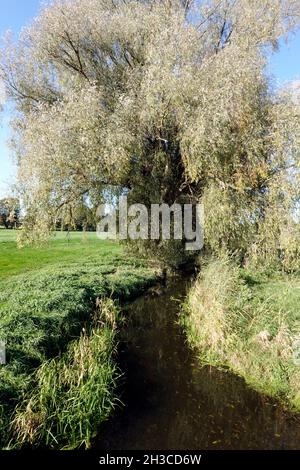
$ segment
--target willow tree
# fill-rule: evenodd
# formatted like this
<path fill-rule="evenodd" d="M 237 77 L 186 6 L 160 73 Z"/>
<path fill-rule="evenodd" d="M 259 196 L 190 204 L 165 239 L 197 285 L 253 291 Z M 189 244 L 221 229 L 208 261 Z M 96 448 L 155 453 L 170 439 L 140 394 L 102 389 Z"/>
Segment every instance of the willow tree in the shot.
<path fill-rule="evenodd" d="M 280 231 L 273 207 L 290 215 L 297 197 L 299 117 L 295 90 L 274 92 L 266 72 L 267 57 L 271 50 L 277 47 L 279 38 L 288 34 L 298 25 L 300 11 L 299 0 L 214 0 L 192 1 L 168 0 L 56 0 L 49 4 L 15 42 L 8 37 L 2 54 L 1 76 L 6 84 L 7 94 L 14 100 L 16 112 L 14 144 L 19 163 L 19 185 L 26 208 L 28 229 L 41 236 L 54 220 L 91 192 L 105 195 L 105 187 L 127 191 L 131 200 L 146 204 L 205 200 L 207 245 L 214 251 L 225 246 L 231 250 L 245 253 L 250 246 L 261 245 L 265 239 L 262 234 L 272 226 L 275 238 Z"/>

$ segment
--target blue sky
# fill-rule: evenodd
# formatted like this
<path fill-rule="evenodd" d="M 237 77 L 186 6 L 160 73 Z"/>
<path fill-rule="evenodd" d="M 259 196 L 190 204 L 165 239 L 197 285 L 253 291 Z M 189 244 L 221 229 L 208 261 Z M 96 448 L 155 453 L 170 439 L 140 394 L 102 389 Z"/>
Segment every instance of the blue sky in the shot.
<path fill-rule="evenodd" d="M 0 0 L 0 37 L 8 29 L 17 34 L 23 26 L 27 24 L 38 13 L 40 5 L 42 4 L 42 0 Z M 280 51 L 273 56 L 270 62 L 270 70 L 273 73 L 278 84 L 291 80 L 300 80 L 300 30 L 290 41 L 288 45 L 282 42 Z M 11 184 L 14 178 L 15 173 L 15 169 L 10 157 L 8 148 L 6 142 L 9 137 L 8 114 L 7 111 L 0 119 L 0 198 L 9 194 Z"/>
<path fill-rule="evenodd" d="M 17 34 L 22 28 L 25 25 L 38 13 L 40 4 L 43 3 L 39 0 L 0 0 L 0 38 L 8 30 L 10 30 Z M 4 113 L 4 115 L 0 116 L 0 198 L 8 194 L 10 190 L 10 186 L 15 174 L 15 169 L 10 157 L 6 143 L 9 136 L 8 113 Z"/>

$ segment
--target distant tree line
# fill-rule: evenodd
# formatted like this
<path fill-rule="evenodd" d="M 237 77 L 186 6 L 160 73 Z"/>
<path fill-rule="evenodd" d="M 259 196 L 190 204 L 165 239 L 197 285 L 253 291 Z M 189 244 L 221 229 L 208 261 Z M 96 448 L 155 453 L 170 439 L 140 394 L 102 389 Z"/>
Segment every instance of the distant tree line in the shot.
<path fill-rule="evenodd" d="M 96 231 L 96 207 L 90 206 L 82 200 L 73 211 L 72 209 L 72 213 L 66 214 L 64 218 L 57 218 L 55 226 L 56 230 L 92 231 Z M 22 227 L 22 219 L 21 215 L 20 202 L 17 198 L 8 197 L 0 200 L 0 228 L 1 226 L 7 229 L 16 229 Z"/>
<path fill-rule="evenodd" d="M 0 200 L 0 225 L 8 229 L 15 229 L 21 226 L 21 218 L 20 203 L 18 199 L 9 197 L 8 198 L 4 198 Z"/>
<path fill-rule="evenodd" d="M 77 207 L 70 208 L 64 213 L 62 217 L 57 218 L 55 226 L 56 230 L 63 230 L 86 231 L 96 231 L 96 213 L 97 207 L 91 204 L 89 204 L 82 198 L 76 206 Z"/>

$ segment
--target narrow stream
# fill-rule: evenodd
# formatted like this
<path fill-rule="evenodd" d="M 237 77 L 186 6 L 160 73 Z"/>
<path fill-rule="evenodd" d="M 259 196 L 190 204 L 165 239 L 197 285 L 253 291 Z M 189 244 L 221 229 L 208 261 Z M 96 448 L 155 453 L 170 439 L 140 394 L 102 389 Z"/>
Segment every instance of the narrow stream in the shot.
<path fill-rule="evenodd" d="M 208 367 L 201 368 L 187 345 L 185 336 L 177 322 L 180 303 L 186 293 L 188 281 L 177 278 L 158 296 L 149 295 L 138 299 L 130 305 L 127 311 L 128 320 L 121 333 L 120 358 L 120 367 L 125 373 L 120 389 L 121 398 L 125 406 L 117 409 L 114 418 L 107 422 L 95 443 L 95 448 L 106 450 L 163 450 L 248 449 L 300 449 L 300 418 L 286 412 L 266 398 L 248 388 L 243 380 L 232 374 Z"/>

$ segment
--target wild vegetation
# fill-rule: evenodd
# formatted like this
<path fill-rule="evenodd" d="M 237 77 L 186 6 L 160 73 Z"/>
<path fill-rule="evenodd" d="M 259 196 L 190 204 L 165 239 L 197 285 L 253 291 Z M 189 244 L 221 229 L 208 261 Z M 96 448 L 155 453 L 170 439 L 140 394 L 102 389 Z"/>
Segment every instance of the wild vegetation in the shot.
<path fill-rule="evenodd" d="M 289 276 L 283 273 L 249 271 L 239 268 L 228 259 L 224 258 L 208 262 L 189 293 L 181 320 L 186 329 L 189 341 L 196 350 L 201 362 L 229 368 L 245 378 L 247 382 L 257 390 L 280 400 L 299 411 L 300 407 L 300 375 L 299 362 L 300 344 L 299 325 L 300 279 L 298 275 Z"/>
<path fill-rule="evenodd" d="M 171 0 L 54 0 L 45 8 L 31 25 L 23 30 L 17 41 L 8 36 L 1 54 L 0 76 L 5 83 L 8 98 L 12 100 L 17 111 L 13 122 L 14 134 L 13 143 L 19 164 L 18 188 L 27 213 L 19 244 L 45 238 L 58 219 L 69 223 L 83 198 L 107 199 L 108 194 L 126 193 L 131 201 L 145 204 L 204 201 L 206 216 L 206 248 L 216 254 L 225 247 L 240 259 L 249 256 L 267 260 L 279 257 L 290 268 L 298 258 L 299 225 L 292 218 L 299 195 L 299 91 L 297 85 L 276 90 L 266 71 L 268 59 L 281 37 L 287 37 L 300 23 L 300 5 L 298 0 Z M 171 245 L 159 242 L 144 243 L 149 250 L 167 258 Z M 177 241 L 176 253 L 182 248 Z"/>
<path fill-rule="evenodd" d="M 114 358 L 115 332 L 118 310 L 112 299 L 105 299 L 101 304 L 100 313 L 82 333 L 79 339 L 70 343 L 67 350 L 62 355 L 43 363 L 36 372 L 36 382 L 37 388 L 35 392 L 27 394 L 29 398 L 18 406 L 12 426 L 16 436 L 16 442 L 22 444 L 27 443 L 35 446 L 42 443 L 53 448 L 76 448 L 81 447 L 90 448 L 92 440 L 99 431 L 102 423 L 110 416 L 116 402 L 115 389 L 116 380 L 119 374 Z"/>
<path fill-rule="evenodd" d="M 270 54 L 300 26 L 300 0 L 54 0 L 45 6 L 32 24 L 24 29 L 17 40 L 8 35 L 0 54 L 0 77 L 14 108 L 12 145 L 18 161 L 18 190 L 24 212 L 24 222 L 17 243 L 22 249 L 22 264 L 8 244 L 1 271 L 0 324 L 8 345 L 8 365 L 2 369 L 1 391 L 3 418 L 13 412 L 13 428 L 17 441 L 34 443 L 36 439 L 51 446 L 89 445 L 94 429 L 107 415 L 113 403 L 111 392 L 115 380 L 111 342 L 114 338 L 112 324 L 99 330 L 97 322 L 80 336 L 83 323 L 89 323 L 97 297 L 127 298 L 152 282 L 155 273 L 135 258 L 125 256 L 119 247 L 104 243 L 99 254 L 95 245 L 73 244 L 61 239 L 34 252 L 30 244 L 43 245 L 57 226 L 73 226 L 85 203 L 93 206 L 125 194 L 130 201 L 148 206 L 152 203 L 203 203 L 205 210 L 205 254 L 212 259 L 196 282 L 188 298 L 186 323 L 191 342 L 199 348 L 201 359 L 216 364 L 227 364 L 257 387 L 297 405 L 299 401 L 299 371 L 291 361 L 291 343 L 297 336 L 297 315 L 294 303 L 283 309 L 281 297 L 288 290 L 297 303 L 300 228 L 299 217 L 300 113 L 299 82 L 276 88 L 266 70 Z M 130 249 L 177 266 L 188 258 L 183 240 L 162 241 L 134 240 Z M 103 402 L 101 416 L 93 412 L 92 390 L 99 385 Z M 78 418 L 84 400 L 88 419 L 78 428 L 71 419 Z M 267 280 L 257 271 L 260 265 L 273 271 L 274 280 Z M 70 364 L 81 387 L 77 388 L 68 373 Z M 85 215 L 83 225 L 96 214 Z M 27 407 L 14 407 L 24 399 Z M 88 350 L 86 363 L 80 353 Z M 105 365 L 98 370 L 94 360 Z M 252 272 L 240 271 L 248 265 Z M 223 252 L 231 261 L 223 261 Z"/>
<path fill-rule="evenodd" d="M 6 341 L 7 364 L 0 367 L 1 445 L 15 445 L 28 442 L 34 445 L 48 445 L 52 447 L 71 447 L 83 444 L 89 446 L 92 437 L 111 410 L 114 402 L 113 388 L 117 375 L 113 354 L 115 343 L 115 331 L 118 321 L 118 309 L 115 303 L 137 295 L 158 279 L 154 269 L 147 268 L 141 261 L 125 254 L 120 247 L 110 242 L 102 242 L 95 238 L 88 241 L 80 240 L 77 235 L 74 240 L 54 240 L 47 249 L 35 248 L 35 257 L 40 258 L 38 265 L 22 258 L 14 242 L 2 241 L 0 248 L 4 250 L 9 269 L 9 252 L 13 261 L 18 251 L 20 275 L 16 273 L 17 266 L 13 265 L 10 275 L 0 278 L 0 338 Z M 56 258 L 47 257 L 42 268 L 43 253 L 50 254 L 52 249 Z M 60 250 L 63 256 L 59 258 L 56 250 Z"/>

